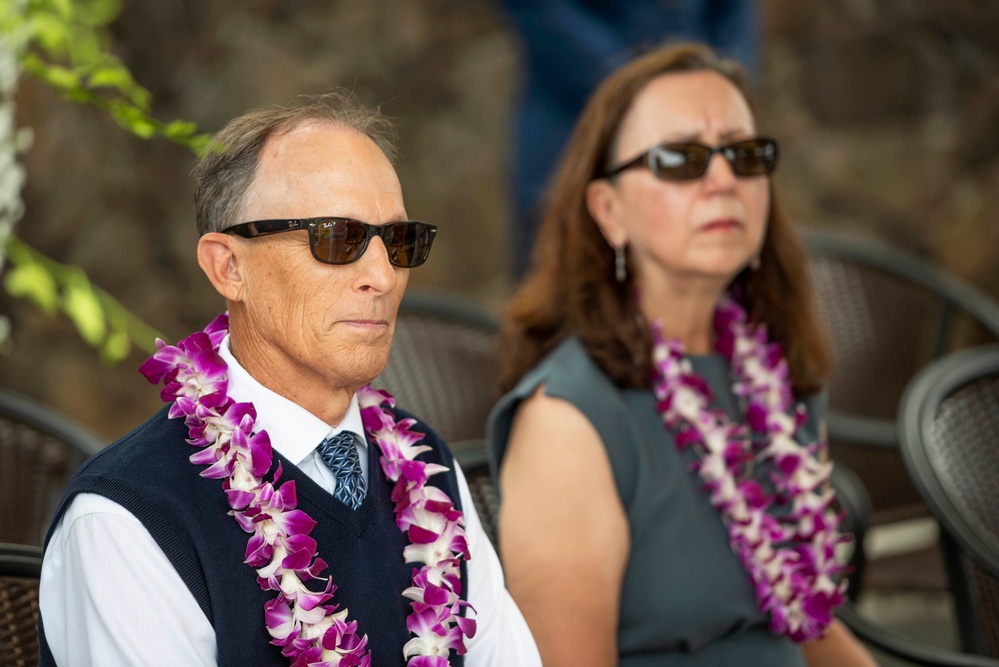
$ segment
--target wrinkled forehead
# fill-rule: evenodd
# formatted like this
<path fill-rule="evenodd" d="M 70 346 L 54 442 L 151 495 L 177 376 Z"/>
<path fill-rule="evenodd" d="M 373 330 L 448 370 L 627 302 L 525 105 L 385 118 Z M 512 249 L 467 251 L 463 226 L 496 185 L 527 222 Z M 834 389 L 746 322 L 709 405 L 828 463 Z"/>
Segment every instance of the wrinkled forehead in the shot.
<path fill-rule="evenodd" d="M 388 158 L 371 138 L 355 129 L 329 121 L 307 120 L 287 130 L 272 134 L 266 141 L 259 155 L 256 171 L 261 181 L 282 180 L 293 182 L 310 175 L 321 174 L 329 176 L 363 170 L 367 175 L 390 174 L 395 178 L 395 172 Z"/>
<path fill-rule="evenodd" d="M 335 123 L 320 121 L 306 121 L 287 131 L 270 136 L 261 151 L 253 180 L 248 188 L 243 215 L 250 217 L 308 217 L 331 216 L 355 217 L 366 220 L 387 215 L 405 217 L 401 186 L 392 164 L 375 142 L 363 133 Z"/>
<path fill-rule="evenodd" d="M 712 144 L 755 135 L 755 121 L 747 100 L 737 86 L 721 74 L 710 70 L 703 71 L 670 73 L 660 75 L 646 84 L 636 96 L 622 120 L 611 148 L 613 154 L 622 157 L 645 150 L 656 144 L 668 141 L 697 141 Z"/>

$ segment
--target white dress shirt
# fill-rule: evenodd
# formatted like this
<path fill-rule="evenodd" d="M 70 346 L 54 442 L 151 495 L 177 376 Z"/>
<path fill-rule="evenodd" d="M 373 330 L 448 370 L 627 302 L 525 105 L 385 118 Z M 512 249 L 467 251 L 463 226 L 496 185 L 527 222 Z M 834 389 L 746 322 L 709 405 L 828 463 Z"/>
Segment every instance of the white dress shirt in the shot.
<path fill-rule="evenodd" d="M 117 665 L 216 665 L 216 641 L 214 629 L 176 570 L 141 522 L 120 505 L 98 494 L 79 493 L 63 514 L 46 549 L 42 569 L 39 602 L 47 642 L 57 663 L 64 666 Z M 500 562 L 476 514 L 466 480 L 455 461 L 461 504 L 465 512 L 467 540 L 472 558 L 468 563 L 468 601 L 476 609 L 477 633 L 466 641 L 468 667 L 511 665 L 530 667 L 542 665 L 536 646 L 522 615 L 505 588 Z M 356 433 L 362 472 L 367 481 L 367 446 L 356 394 L 342 422 L 333 428 L 301 407 L 259 384 L 230 354 L 227 336 L 219 352 L 229 367 L 229 395 L 237 402 L 252 401 L 257 411 L 257 430 L 267 430 L 273 447 L 332 495 L 337 481 L 315 448 L 324 438 L 346 429 Z M 251 568 L 239 563 L 248 577 L 255 576 Z M 359 618 L 359 628 L 363 633 L 364 619 Z"/>

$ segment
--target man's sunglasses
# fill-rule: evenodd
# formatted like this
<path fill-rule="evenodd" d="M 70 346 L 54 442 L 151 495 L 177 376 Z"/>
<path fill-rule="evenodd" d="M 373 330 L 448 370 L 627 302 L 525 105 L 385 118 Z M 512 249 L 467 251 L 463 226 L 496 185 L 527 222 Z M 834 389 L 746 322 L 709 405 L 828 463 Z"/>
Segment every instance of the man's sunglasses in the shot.
<path fill-rule="evenodd" d="M 606 172 L 604 178 L 611 178 L 632 167 L 647 166 L 660 180 L 681 181 L 694 180 L 702 177 L 706 172 L 714 154 L 719 153 L 726 159 L 735 175 L 739 177 L 754 177 L 772 173 L 776 167 L 778 155 L 778 146 L 776 141 L 770 138 L 758 137 L 739 141 L 722 146 L 714 147 L 695 142 L 664 143 L 653 147 L 635 158 Z"/>
<path fill-rule="evenodd" d="M 436 225 L 415 221 L 402 221 L 381 225 L 374 225 L 348 218 L 330 217 L 281 220 L 266 220 L 241 223 L 223 231 L 246 238 L 251 238 L 289 231 L 308 230 L 311 250 L 316 260 L 326 264 L 341 265 L 352 263 L 363 255 L 372 237 L 379 236 L 385 245 L 390 263 L 400 268 L 414 268 L 423 264 L 428 257 L 437 229 Z"/>

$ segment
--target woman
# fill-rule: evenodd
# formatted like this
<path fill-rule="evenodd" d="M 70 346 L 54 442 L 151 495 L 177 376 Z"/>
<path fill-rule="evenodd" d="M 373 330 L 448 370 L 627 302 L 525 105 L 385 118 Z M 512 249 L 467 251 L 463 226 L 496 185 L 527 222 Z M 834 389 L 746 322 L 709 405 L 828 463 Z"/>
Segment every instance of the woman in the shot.
<path fill-rule="evenodd" d="M 830 558 L 838 541 L 823 452 L 811 445 L 819 440 L 825 408 L 820 391 L 828 360 L 811 310 L 803 256 L 789 222 L 779 213 L 769 176 L 777 161 L 777 142 L 758 135 L 743 76 L 735 63 L 720 60 L 706 47 L 683 45 L 648 54 L 612 74 L 589 99 L 556 174 L 528 276 L 509 306 L 504 333 L 505 395 L 491 416 L 490 438 L 501 487 L 500 547 L 510 590 L 531 626 L 545 665 L 874 665 L 862 647 L 830 613 L 842 601 L 841 568 Z"/>

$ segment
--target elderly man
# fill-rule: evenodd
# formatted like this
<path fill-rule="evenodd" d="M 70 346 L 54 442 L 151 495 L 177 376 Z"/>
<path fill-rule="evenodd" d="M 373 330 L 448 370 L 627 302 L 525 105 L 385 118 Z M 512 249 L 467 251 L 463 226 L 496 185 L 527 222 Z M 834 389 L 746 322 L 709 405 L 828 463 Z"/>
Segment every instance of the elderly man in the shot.
<path fill-rule="evenodd" d="M 250 112 L 224 127 L 197 168 L 195 192 L 199 264 L 227 304 L 228 314 L 175 346 L 163 346 L 141 369 L 153 382 L 164 381 L 161 397 L 171 405 L 86 464 L 72 482 L 47 541 L 40 594 L 44 662 L 65 665 L 368 665 L 540 665 L 537 650 L 522 617 L 504 588 L 499 562 L 476 516 L 466 482 L 447 448 L 433 431 L 394 407 L 388 396 L 365 387 L 386 365 L 398 307 L 412 269 L 425 262 L 437 229 L 408 219 L 392 162 L 391 128 L 383 117 L 358 105 L 349 94 L 338 92 L 302 99 L 295 107 Z"/>

